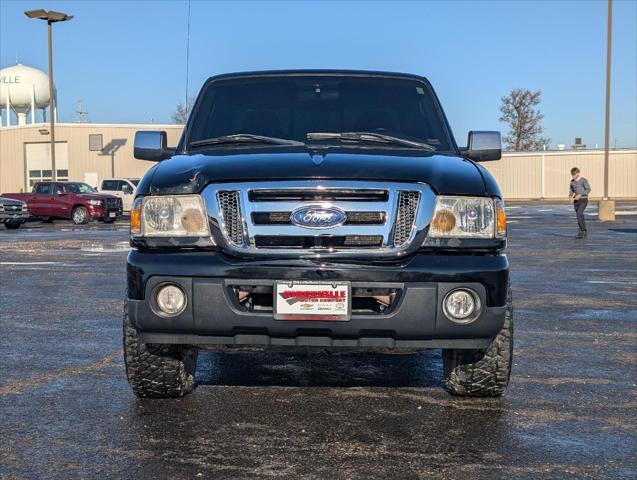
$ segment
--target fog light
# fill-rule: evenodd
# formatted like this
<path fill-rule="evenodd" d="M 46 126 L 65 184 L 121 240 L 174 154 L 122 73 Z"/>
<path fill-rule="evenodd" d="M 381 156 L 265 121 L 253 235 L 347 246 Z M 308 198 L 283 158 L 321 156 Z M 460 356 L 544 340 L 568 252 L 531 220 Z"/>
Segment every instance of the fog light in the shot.
<path fill-rule="evenodd" d="M 457 289 L 448 293 L 445 298 L 443 304 L 444 313 L 449 319 L 457 323 L 469 323 L 476 319 L 480 311 L 480 303 L 479 296 L 473 291 L 466 289 Z"/>
<path fill-rule="evenodd" d="M 173 316 L 180 314 L 186 308 L 186 296 L 182 289 L 174 285 L 166 285 L 159 288 L 156 294 L 156 303 L 162 314 Z"/>

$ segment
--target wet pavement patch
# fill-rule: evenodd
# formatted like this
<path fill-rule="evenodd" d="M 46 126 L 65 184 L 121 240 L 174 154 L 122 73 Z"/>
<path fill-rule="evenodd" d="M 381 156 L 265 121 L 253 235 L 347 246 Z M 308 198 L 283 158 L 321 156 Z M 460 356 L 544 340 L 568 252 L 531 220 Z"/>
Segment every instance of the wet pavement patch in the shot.
<path fill-rule="evenodd" d="M 516 205 L 510 211 L 516 218 L 509 231 L 515 315 L 515 363 L 509 390 L 503 399 L 465 399 L 450 396 L 443 387 L 440 351 L 396 355 L 315 351 L 228 353 L 205 352 L 199 356 L 196 391 L 180 400 L 137 400 L 127 386 L 121 354 L 121 309 L 125 286 L 126 226 L 93 224 L 78 229 L 65 222 L 27 224 L 28 228 L 0 233 L 0 478 L 164 478 L 459 479 L 528 478 L 551 479 L 632 479 L 637 477 L 637 216 L 623 215 L 614 223 L 600 223 L 589 217 L 589 238 L 581 242 L 572 238 L 577 229 L 571 206 L 561 204 Z"/>

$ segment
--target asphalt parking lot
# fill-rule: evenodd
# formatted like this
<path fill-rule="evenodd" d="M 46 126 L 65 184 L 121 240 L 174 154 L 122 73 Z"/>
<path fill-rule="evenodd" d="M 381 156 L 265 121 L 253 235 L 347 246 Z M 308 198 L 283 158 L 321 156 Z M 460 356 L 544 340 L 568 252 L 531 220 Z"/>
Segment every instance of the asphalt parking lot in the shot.
<path fill-rule="evenodd" d="M 428 478 L 449 479 L 537 478 L 632 479 L 637 476 L 637 215 L 625 214 L 612 223 L 597 223 L 594 207 L 589 210 L 590 239 L 575 241 L 576 225 L 571 206 L 544 203 L 509 206 L 509 255 L 512 267 L 515 314 L 515 364 L 508 394 L 502 399 L 466 399 L 451 397 L 443 390 L 440 352 L 396 355 L 371 354 L 281 353 L 201 354 L 198 366 L 198 387 L 191 396 L 177 400 L 137 400 L 129 389 L 122 368 L 120 311 L 124 294 L 128 228 L 123 222 L 76 227 L 64 220 L 50 224 L 31 222 L 16 232 L 0 228 L 0 478 L 308 478 L 313 479 L 382 478 Z M 624 212 L 637 210 L 635 203 L 620 206 Z"/>

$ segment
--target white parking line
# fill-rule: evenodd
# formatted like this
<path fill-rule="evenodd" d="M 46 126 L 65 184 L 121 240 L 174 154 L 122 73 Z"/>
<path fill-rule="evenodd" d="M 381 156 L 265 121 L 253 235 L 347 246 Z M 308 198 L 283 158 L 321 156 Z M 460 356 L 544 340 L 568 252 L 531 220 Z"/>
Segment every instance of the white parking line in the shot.
<path fill-rule="evenodd" d="M 627 282 L 623 281 L 605 280 L 604 280 L 585 280 L 585 283 L 598 284 L 623 284 Z"/>
<path fill-rule="evenodd" d="M 615 214 L 617 216 L 622 216 L 637 215 L 637 211 L 616 211 Z M 598 212 L 593 211 L 595 212 L 585 212 L 585 215 L 590 216 L 597 216 Z"/>
<path fill-rule="evenodd" d="M 109 247 L 101 246 L 101 245 L 89 247 L 81 247 L 81 251 L 85 252 L 102 253 L 110 253 L 127 252 L 131 249 L 127 241 L 119 246 Z"/>
<path fill-rule="evenodd" d="M 0 262 L 0 265 L 56 265 L 60 263 L 61 262 L 48 261 L 44 261 L 42 262 Z"/>

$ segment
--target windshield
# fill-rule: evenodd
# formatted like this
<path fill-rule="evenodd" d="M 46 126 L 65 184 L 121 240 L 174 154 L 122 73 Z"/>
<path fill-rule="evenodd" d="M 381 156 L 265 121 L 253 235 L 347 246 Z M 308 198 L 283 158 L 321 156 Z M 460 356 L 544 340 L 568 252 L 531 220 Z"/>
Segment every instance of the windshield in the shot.
<path fill-rule="evenodd" d="M 369 138 L 351 136 L 312 136 L 307 134 L 354 132 L 369 132 L 406 139 L 433 147 L 438 151 L 450 151 L 452 143 L 445 122 L 429 87 L 424 83 L 415 79 L 322 75 L 285 76 L 236 78 L 215 81 L 206 88 L 190 121 L 189 147 L 210 146 L 206 140 L 232 135 L 246 134 L 309 143 L 364 143 L 369 147 Z M 228 147 L 228 142 L 217 142 L 218 147 Z"/>
<path fill-rule="evenodd" d="M 67 185 L 67 186 L 70 191 L 77 194 L 88 193 L 94 193 L 98 192 L 94 188 L 87 184 L 83 183 L 71 183 Z"/>

